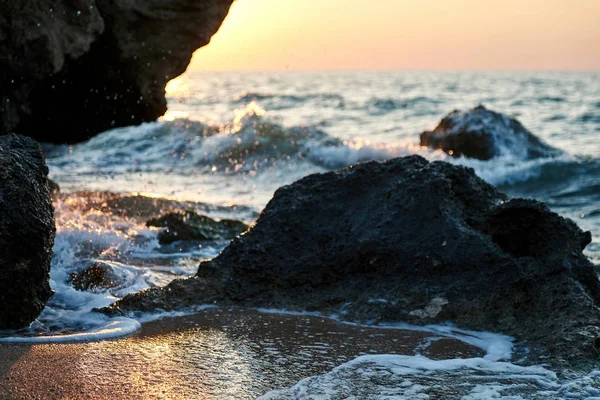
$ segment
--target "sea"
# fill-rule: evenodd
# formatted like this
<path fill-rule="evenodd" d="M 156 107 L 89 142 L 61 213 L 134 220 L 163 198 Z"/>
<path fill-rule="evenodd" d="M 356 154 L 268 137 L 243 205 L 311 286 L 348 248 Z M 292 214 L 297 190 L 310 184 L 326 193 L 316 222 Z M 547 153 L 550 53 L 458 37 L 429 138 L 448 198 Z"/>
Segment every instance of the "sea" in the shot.
<path fill-rule="evenodd" d="M 151 211 L 162 213 L 175 209 L 191 209 L 215 219 L 232 218 L 252 224 L 278 188 L 310 174 L 334 170 L 369 160 L 382 160 L 414 154 L 473 168 L 478 175 L 510 196 L 540 199 L 554 211 L 575 221 L 582 229 L 592 231 L 593 240 L 584 252 L 600 271 L 600 72 L 447 72 L 375 71 L 369 72 L 189 72 L 167 84 L 168 111 L 159 121 L 107 131 L 79 145 L 43 144 L 51 178 L 60 185 L 61 195 L 54 201 L 57 229 L 50 283 L 55 293 L 38 319 L 27 329 L 0 333 L 0 341 L 37 343 L 118 341 L 136 334 L 142 324 L 183 316 L 186 312 L 145 314 L 112 319 L 91 310 L 114 302 L 128 293 L 167 283 L 173 279 L 194 275 L 199 262 L 216 256 L 228 242 L 158 244 L 158 228 L 147 227 L 143 217 Z M 236 393 L 218 396 L 280 398 L 441 398 L 434 393 L 456 393 L 456 398 L 600 398 L 600 371 L 568 376 L 543 365 L 523 366 L 510 356 L 514 340 L 499 333 L 461 331 L 450 324 L 423 328 L 404 326 L 400 328 L 431 331 L 439 339 L 456 337 L 480 348 L 483 356 L 434 360 L 418 350 L 413 355 L 373 354 L 368 347 L 352 356 L 333 358 L 318 369 L 295 364 L 294 371 L 252 393 L 243 384 Z M 528 130 L 563 153 L 546 158 L 524 159 L 521 152 L 507 153 L 487 161 L 452 157 L 438 150 L 419 147 L 419 133 L 434 128 L 444 115 L 456 109 L 468 110 L 479 105 L 518 119 Z M 111 268 L 119 283 L 109 289 L 76 290 L 70 282 L 72 275 L 88 264 L 100 262 Z M 307 352 L 328 351 L 328 343 L 335 340 L 324 332 Z M 268 345 L 236 354 L 252 362 Z M 265 313 L 287 315 L 284 310 L 257 310 Z M 194 349 L 193 338 L 186 338 L 189 347 Z M 220 328 L 223 341 L 228 329 Z M 286 358 L 286 352 L 279 350 L 278 357 Z M 233 370 L 231 377 L 245 373 Z"/>

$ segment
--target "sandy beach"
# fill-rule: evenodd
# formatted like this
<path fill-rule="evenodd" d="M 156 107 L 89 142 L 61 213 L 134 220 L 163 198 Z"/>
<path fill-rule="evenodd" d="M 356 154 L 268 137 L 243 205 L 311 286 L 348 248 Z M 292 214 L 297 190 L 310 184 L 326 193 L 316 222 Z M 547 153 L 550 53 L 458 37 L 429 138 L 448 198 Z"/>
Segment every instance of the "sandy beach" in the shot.
<path fill-rule="evenodd" d="M 302 378 L 326 372 L 338 365 L 363 354 L 393 353 L 411 355 L 420 349 L 420 353 L 434 359 L 466 358 L 483 355 L 483 351 L 453 339 L 442 339 L 428 343 L 435 336 L 431 333 L 393 329 L 369 328 L 344 324 L 326 318 L 295 315 L 272 314 L 240 309 L 233 310 L 209 309 L 194 315 L 160 320 L 144 324 L 139 332 L 125 339 L 79 344 L 0 345 L 0 399 L 130 399 L 145 398 L 190 399 L 255 398 L 271 390 L 290 386 Z"/>

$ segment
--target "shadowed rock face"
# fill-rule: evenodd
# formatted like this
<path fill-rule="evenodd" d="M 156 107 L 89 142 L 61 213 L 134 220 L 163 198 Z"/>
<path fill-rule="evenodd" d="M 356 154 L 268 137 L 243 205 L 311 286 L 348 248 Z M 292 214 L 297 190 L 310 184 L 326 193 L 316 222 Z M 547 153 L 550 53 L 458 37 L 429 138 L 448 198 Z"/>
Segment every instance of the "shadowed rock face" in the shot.
<path fill-rule="evenodd" d="M 40 146 L 32 139 L 12 134 L 0 137 L 0 329 L 22 328 L 37 318 L 52 293 L 49 283 L 50 263 L 55 232 L 52 204 L 49 195 L 47 180 L 47 170 Z"/>
<path fill-rule="evenodd" d="M 531 200 L 509 199 L 475 175 L 472 169 L 441 162 L 429 162 L 417 155 L 381 163 L 369 162 L 336 172 L 312 175 L 279 189 L 254 226 L 245 234 L 237 238 L 217 257 L 200 265 L 196 277 L 172 282 L 166 287 L 127 296 L 106 312 L 177 308 L 210 302 L 335 313 L 348 320 L 365 322 L 396 321 L 424 324 L 452 321 L 462 327 L 508 333 L 529 341 L 530 346 L 576 363 L 595 358 L 593 342 L 600 333 L 600 286 L 592 265 L 581 252 L 591 239 L 589 232 L 583 232 L 571 221 L 551 212 L 541 203 Z"/>
<path fill-rule="evenodd" d="M 155 120 L 166 112 L 165 86 L 168 81 L 184 72 L 195 50 L 207 44 L 224 19 L 233 0 L 26 0 L 22 1 L 0 0 L 0 133 L 15 131 L 45 142 L 70 143 L 82 141 L 108 129 Z"/>
<path fill-rule="evenodd" d="M 482 106 L 466 111 L 456 110 L 445 116 L 434 130 L 423 132 L 420 136 L 420 146 L 427 146 L 437 149 L 441 149 L 445 152 L 455 157 L 463 156 L 477 159 L 486 160 L 502 155 L 512 155 L 522 158 L 532 158 L 554 156 L 559 155 L 560 151 L 544 143 L 530 132 L 518 121 L 505 115 L 489 110 Z"/>

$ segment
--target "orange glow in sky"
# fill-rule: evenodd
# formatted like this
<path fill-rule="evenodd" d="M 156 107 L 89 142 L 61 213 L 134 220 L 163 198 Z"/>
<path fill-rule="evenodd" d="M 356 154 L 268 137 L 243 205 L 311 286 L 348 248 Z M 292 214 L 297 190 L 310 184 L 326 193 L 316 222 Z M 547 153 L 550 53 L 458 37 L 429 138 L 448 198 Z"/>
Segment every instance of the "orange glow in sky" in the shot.
<path fill-rule="evenodd" d="M 600 0 L 316 0 L 236 0 L 226 20 L 209 45 L 196 51 L 190 70 L 328 70 L 349 69 L 353 70 L 376 69 L 494 69 L 571 69 L 600 70 Z"/>

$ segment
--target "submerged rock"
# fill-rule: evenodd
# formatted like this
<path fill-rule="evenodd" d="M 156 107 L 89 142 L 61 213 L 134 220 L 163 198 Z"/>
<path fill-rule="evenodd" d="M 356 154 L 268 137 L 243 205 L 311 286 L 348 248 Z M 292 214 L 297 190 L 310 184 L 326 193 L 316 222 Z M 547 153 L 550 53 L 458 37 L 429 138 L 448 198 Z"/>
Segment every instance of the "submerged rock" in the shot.
<path fill-rule="evenodd" d="M 591 239 L 590 232 L 583 232 L 571 221 L 552 212 L 543 204 L 533 200 L 509 199 L 474 174 L 472 169 L 443 162 L 429 162 L 418 155 L 382 162 L 369 162 L 336 172 L 311 175 L 277 191 L 252 229 L 236 239 L 217 257 L 200 265 L 196 277 L 184 280 L 176 280 L 164 288 L 158 288 L 127 296 L 106 312 L 112 313 L 133 310 L 171 309 L 212 302 L 237 305 L 332 313 L 348 320 L 374 323 L 379 321 L 427 324 L 451 321 L 465 328 L 507 333 L 529 342 L 533 354 L 545 353 L 577 363 L 596 358 L 593 339 L 600 336 L 600 285 L 592 265 L 581 252 Z"/>
<path fill-rule="evenodd" d="M 80 262 L 74 267 L 75 271 L 71 273 L 67 280 L 73 287 L 79 290 L 89 290 L 93 291 L 109 289 L 119 289 L 131 285 L 135 276 L 132 272 L 118 268 L 118 264 L 99 260 L 85 260 Z"/>
<path fill-rule="evenodd" d="M 155 218 L 148 221 L 146 226 L 166 228 L 158 234 L 158 239 L 161 244 L 167 244 L 181 240 L 197 240 L 204 241 L 231 240 L 248 229 L 248 225 L 236 220 L 225 219 L 216 221 L 206 216 L 200 215 L 190 211 L 184 212 L 173 212 L 159 218 Z"/>
<path fill-rule="evenodd" d="M 126 194 L 101 191 L 97 192 L 82 191 L 63 194 L 59 197 L 64 201 L 63 206 L 67 206 L 72 210 L 78 210 L 83 212 L 98 211 L 104 214 L 109 214 L 143 223 L 153 218 L 157 218 L 169 212 L 175 212 L 192 211 L 199 214 L 209 214 L 224 217 L 232 214 L 239 215 L 245 220 L 256 220 L 258 213 L 251 207 L 240 205 L 222 206 L 200 202 L 182 201 L 139 194 Z"/>
<path fill-rule="evenodd" d="M 195 50 L 207 44 L 226 16 L 233 0 L 179 0 L 175 1 L 153 0 L 105 0 L 96 2 L 92 0 L 0 0 L 0 130 L 0 134 L 15 131 L 45 142 L 70 143 L 83 141 L 105 130 L 154 120 L 166 112 L 165 87 L 167 82 L 184 72 Z"/>
<path fill-rule="evenodd" d="M 37 317 L 52 294 L 49 283 L 50 262 L 55 233 L 53 210 L 47 183 L 48 170 L 40 146 L 32 139 L 12 134 L 0 137 L 0 329 L 21 328 L 33 321 Z"/>
<path fill-rule="evenodd" d="M 525 158 L 534 158 L 560 155 L 560 151 L 544 143 L 524 127 L 518 120 L 487 109 L 483 106 L 479 106 L 468 111 L 455 110 L 446 116 L 442 120 L 434 130 L 423 132 L 420 136 L 420 145 L 440 149 L 455 157 L 462 156 L 484 160 L 490 159 L 497 156 L 510 154 Z"/>

